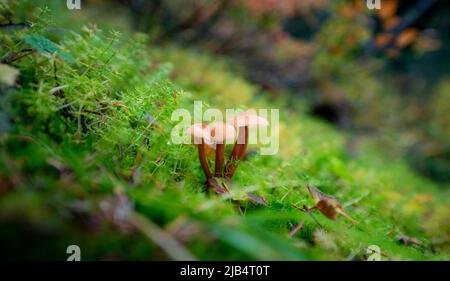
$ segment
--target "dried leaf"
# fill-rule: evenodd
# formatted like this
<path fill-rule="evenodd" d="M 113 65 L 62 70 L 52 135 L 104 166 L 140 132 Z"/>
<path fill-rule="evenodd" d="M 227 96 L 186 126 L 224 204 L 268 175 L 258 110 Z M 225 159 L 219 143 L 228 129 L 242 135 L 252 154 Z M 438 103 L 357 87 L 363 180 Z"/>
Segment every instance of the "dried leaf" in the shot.
<path fill-rule="evenodd" d="M 230 189 L 226 181 L 222 179 L 221 178 L 220 182 L 222 186 L 223 186 L 226 191 L 226 192 L 230 192 Z"/>
<path fill-rule="evenodd" d="M 383 19 L 387 19 L 394 16 L 396 13 L 398 6 L 398 0 L 384 0 L 381 6 L 381 8 L 382 9 L 378 10 L 378 14 L 379 18 Z"/>
<path fill-rule="evenodd" d="M 247 192 L 248 199 L 253 202 L 263 205 L 267 206 L 267 201 L 262 197 L 261 197 L 249 192 Z"/>
<path fill-rule="evenodd" d="M 218 182 L 216 179 L 217 178 L 211 177 L 213 178 L 208 179 L 207 184 L 208 187 L 213 189 L 216 193 L 220 194 L 224 194 L 229 192 L 220 184 Z"/>
<path fill-rule="evenodd" d="M 396 43 L 397 47 L 402 48 L 406 47 L 415 41 L 419 33 L 417 29 L 413 28 L 409 28 L 407 29 L 406 29 L 397 36 Z"/>
<path fill-rule="evenodd" d="M 396 238 L 397 241 L 401 244 L 408 245 L 412 245 L 421 246 L 422 244 L 422 243 L 419 239 L 412 237 L 411 237 L 404 235 L 398 235 Z"/>
<path fill-rule="evenodd" d="M 387 19 L 383 21 L 383 27 L 386 31 L 387 30 L 391 29 L 397 26 L 401 22 L 401 18 L 397 16 L 392 16 L 394 17 L 387 18 Z"/>
<path fill-rule="evenodd" d="M 323 200 L 327 200 L 331 201 L 332 200 L 337 200 L 332 197 L 325 194 L 318 189 L 313 186 L 314 185 L 309 184 L 306 186 L 312 197 L 316 205 L 319 201 Z"/>
<path fill-rule="evenodd" d="M 356 224 L 358 222 L 352 218 L 343 208 L 339 201 L 333 197 L 323 193 L 312 185 L 308 184 L 307 188 L 311 195 L 315 203 L 315 207 L 323 214 L 330 219 L 336 219 L 336 214 L 338 213 L 349 219 L 352 223 Z"/>
<path fill-rule="evenodd" d="M 393 34 L 389 33 L 380 33 L 382 34 L 378 34 L 375 38 L 375 45 L 380 48 L 385 46 L 391 43 L 394 38 Z"/>
<path fill-rule="evenodd" d="M 355 220 L 343 209 L 343 208 L 340 204 L 336 206 L 336 212 L 340 214 L 350 220 L 353 224 L 357 224 L 359 222 Z"/>
<path fill-rule="evenodd" d="M 333 205 L 332 205 L 326 200 L 320 200 L 320 201 L 316 203 L 315 207 L 323 214 L 330 219 L 334 220 L 335 218 L 336 220 L 336 210 Z"/>

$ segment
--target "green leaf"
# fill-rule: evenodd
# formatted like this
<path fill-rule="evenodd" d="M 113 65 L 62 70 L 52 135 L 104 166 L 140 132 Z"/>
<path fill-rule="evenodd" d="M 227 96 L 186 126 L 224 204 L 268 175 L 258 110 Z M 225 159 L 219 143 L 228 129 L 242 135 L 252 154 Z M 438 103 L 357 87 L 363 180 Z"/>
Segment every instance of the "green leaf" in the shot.
<path fill-rule="evenodd" d="M 47 38 L 40 35 L 27 35 L 24 40 L 27 44 L 38 52 L 41 53 L 57 54 L 60 58 L 70 63 L 72 63 L 75 61 L 71 55 L 63 51 L 52 41 Z"/>

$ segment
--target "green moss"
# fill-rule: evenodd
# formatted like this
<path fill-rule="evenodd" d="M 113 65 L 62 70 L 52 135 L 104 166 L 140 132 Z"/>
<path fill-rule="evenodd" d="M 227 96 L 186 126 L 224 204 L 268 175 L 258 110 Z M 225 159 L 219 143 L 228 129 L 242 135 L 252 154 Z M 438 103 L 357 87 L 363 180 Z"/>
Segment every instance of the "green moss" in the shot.
<path fill-rule="evenodd" d="M 448 213 L 448 192 L 441 190 L 434 184 L 410 171 L 404 162 L 384 159 L 383 154 L 368 143 L 362 143 L 358 156 L 347 154 L 347 136 L 305 114 L 301 107 L 282 99 L 273 100 L 239 75 L 238 68 L 229 66 L 224 59 L 218 60 L 192 50 L 181 50 L 175 46 L 157 46 L 139 34 L 127 38 L 118 34 L 85 27 L 52 39 L 56 46 L 74 58 L 74 62 L 64 61 L 57 53 L 36 52 L 12 63 L 21 73 L 18 87 L 4 89 L 10 107 L 4 111 L 11 125 L 9 130 L 2 130 L 0 137 L 0 242 L 9 245 L 1 258 L 15 257 L 21 259 L 19 252 L 26 246 L 28 258 L 49 259 L 65 259 L 65 245 L 80 244 L 84 260 L 111 259 L 170 259 L 175 257 L 155 244 L 154 237 L 134 225 L 127 217 L 132 211 L 141 214 L 168 235 L 182 242 L 182 246 L 198 259 L 283 259 L 293 260 L 316 259 L 365 259 L 367 246 L 375 244 L 381 248 L 384 259 L 417 260 L 448 259 Z M 240 202 L 242 214 L 238 211 L 236 201 L 203 192 L 204 179 L 194 147 L 170 144 L 170 132 L 175 124 L 170 118 L 173 111 L 180 107 L 190 108 L 197 98 L 218 108 L 239 107 L 280 108 L 280 153 L 274 156 L 254 156 L 240 165 L 232 185 L 234 199 L 241 198 L 245 191 L 252 191 L 266 198 L 268 206 L 262 207 L 246 201 Z M 332 222 L 315 210 L 311 216 L 293 208 L 291 204 L 312 206 L 313 202 L 305 187 L 309 182 L 341 201 L 348 212 L 361 223 L 355 226 L 342 217 Z M 1 34 L 1 56 L 26 46 L 26 36 L 51 37 L 39 12 L 32 20 L 42 27 Z M 422 245 L 401 245 L 396 240 L 397 234 L 420 238 Z M 302 220 L 305 224 L 291 239 L 287 235 Z"/>

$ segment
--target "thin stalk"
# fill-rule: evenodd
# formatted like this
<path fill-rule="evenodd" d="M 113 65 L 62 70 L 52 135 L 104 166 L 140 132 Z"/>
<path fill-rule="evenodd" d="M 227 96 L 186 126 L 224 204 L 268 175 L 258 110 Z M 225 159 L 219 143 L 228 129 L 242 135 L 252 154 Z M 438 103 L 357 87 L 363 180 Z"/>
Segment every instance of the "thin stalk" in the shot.
<path fill-rule="evenodd" d="M 245 155 L 247 149 L 249 136 L 249 128 L 250 127 L 246 126 L 244 128 L 244 133 L 245 139 L 244 143 L 239 152 L 238 156 L 238 160 L 242 160 Z"/>
<path fill-rule="evenodd" d="M 230 179 L 234 174 L 236 170 L 240 160 L 242 160 L 245 154 L 248 144 L 249 133 L 249 129 L 247 125 L 243 127 L 239 127 L 239 131 L 238 138 L 237 142 L 236 142 L 229 160 L 229 164 L 228 164 L 226 169 L 225 176 Z M 241 142 L 244 141 L 244 143 Z"/>
<path fill-rule="evenodd" d="M 6 64 L 10 64 L 15 61 L 20 59 L 34 52 L 34 50 L 30 48 L 25 48 L 27 49 L 23 49 L 17 52 L 11 52 L 0 58 L 0 63 Z"/>
<path fill-rule="evenodd" d="M 244 138 L 245 136 L 245 128 L 243 127 L 239 127 L 238 137 L 236 141 L 230 156 L 230 160 L 238 159 L 237 158 L 240 150 L 244 144 L 245 140 Z"/>
<path fill-rule="evenodd" d="M 202 139 L 201 144 L 198 145 L 199 157 L 200 163 L 203 170 L 206 176 L 207 180 L 209 180 L 212 176 L 206 159 L 205 146 L 205 144 L 203 138 Z"/>
<path fill-rule="evenodd" d="M 216 149 L 215 168 L 215 176 L 218 177 L 222 176 L 222 168 L 224 160 L 224 144 L 221 144 L 217 143 L 216 145 Z"/>

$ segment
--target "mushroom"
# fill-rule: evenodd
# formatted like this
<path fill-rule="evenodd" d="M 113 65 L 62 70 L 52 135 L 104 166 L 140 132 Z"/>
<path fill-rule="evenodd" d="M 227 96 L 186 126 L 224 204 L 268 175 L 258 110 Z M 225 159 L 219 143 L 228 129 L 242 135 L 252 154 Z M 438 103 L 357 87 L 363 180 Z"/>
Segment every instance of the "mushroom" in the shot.
<path fill-rule="evenodd" d="M 211 143 L 210 137 L 211 133 L 208 128 L 206 124 L 197 123 L 193 125 L 188 129 L 189 134 L 193 137 L 194 144 L 198 145 L 199 157 L 200 163 L 203 170 L 208 181 L 212 176 L 206 158 L 206 143 Z"/>
<path fill-rule="evenodd" d="M 223 175 L 222 169 L 224 161 L 224 147 L 226 142 L 230 140 L 235 140 L 236 136 L 235 129 L 232 125 L 226 123 L 220 122 L 214 122 L 209 125 L 208 128 L 210 132 L 210 139 L 216 146 L 215 170 L 215 177 L 219 177 Z"/>
<path fill-rule="evenodd" d="M 268 126 L 268 120 L 255 114 L 251 114 L 247 112 L 243 112 L 238 114 L 233 118 L 231 122 L 238 130 L 238 136 L 237 140 L 235 144 L 228 163 L 226 168 L 225 175 L 227 178 L 231 178 L 233 176 L 238 164 L 237 162 L 241 160 L 244 156 L 248 145 L 249 132 L 249 128 L 258 127 Z"/>

